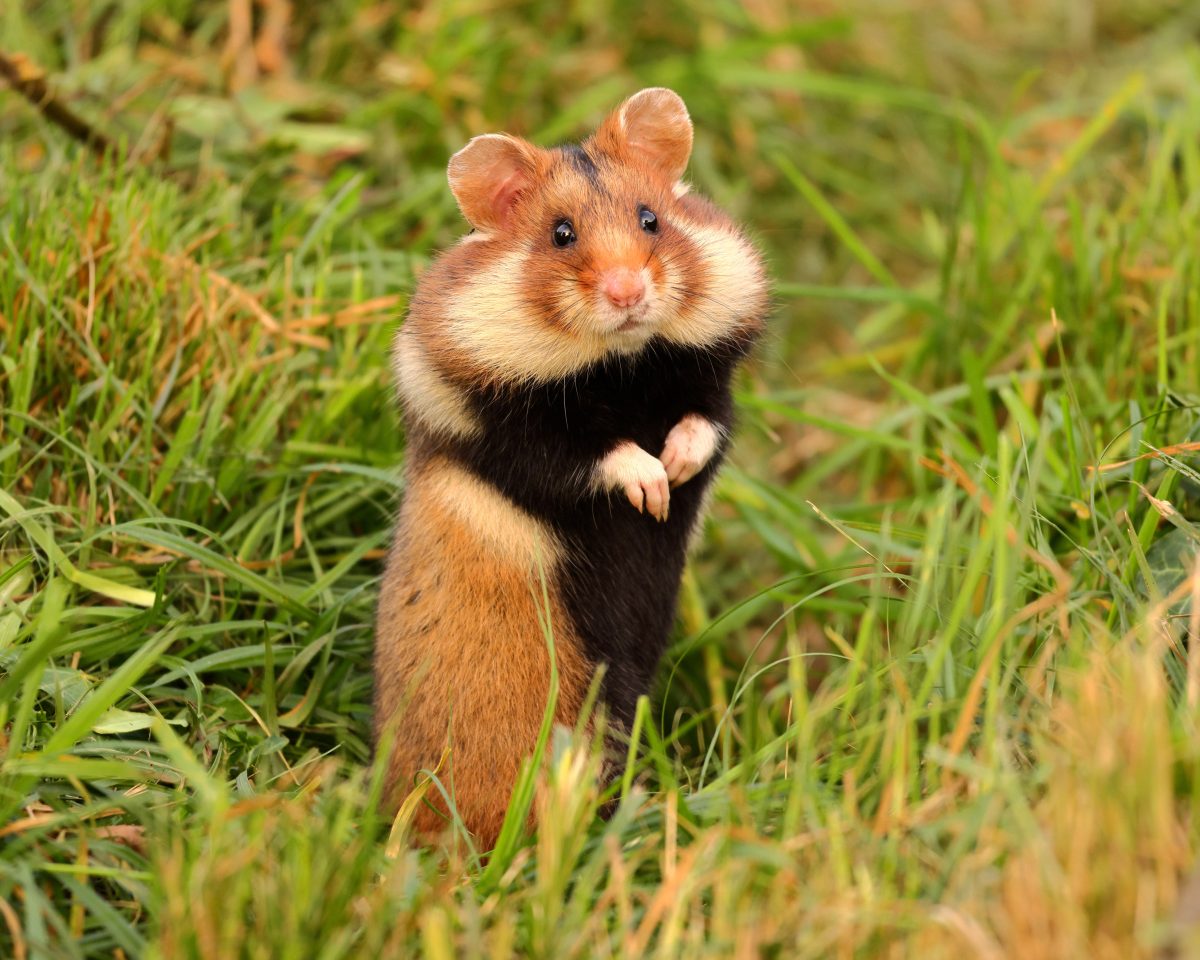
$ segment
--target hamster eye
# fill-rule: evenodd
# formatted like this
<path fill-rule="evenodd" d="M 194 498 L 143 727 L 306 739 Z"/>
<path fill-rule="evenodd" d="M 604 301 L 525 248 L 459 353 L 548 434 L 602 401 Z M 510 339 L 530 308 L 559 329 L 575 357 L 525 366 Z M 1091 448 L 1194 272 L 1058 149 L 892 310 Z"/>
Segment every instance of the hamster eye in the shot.
<path fill-rule="evenodd" d="M 655 214 L 644 205 L 639 211 L 639 220 L 641 228 L 648 233 L 656 233 L 658 230 L 658 220 Z"/>
<path fill-rule="evenodd" d="M 569 220 L 562 220 L 557 223 L 553 231 L 552 237 L 554 245 L 561 248 L 569 246 L 575 242 L 577 238 L 573 226 Z"/>

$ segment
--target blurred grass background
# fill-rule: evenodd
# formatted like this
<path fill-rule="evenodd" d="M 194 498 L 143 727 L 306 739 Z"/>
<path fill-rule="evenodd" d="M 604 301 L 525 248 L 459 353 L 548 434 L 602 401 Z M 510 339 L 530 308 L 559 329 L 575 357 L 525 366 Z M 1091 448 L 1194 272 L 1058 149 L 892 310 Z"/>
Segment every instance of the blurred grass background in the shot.
<path fill-rule="evenodd" d="M 1199 664 L 1187 642 L 1200 629 L 1197 220 L 1200 204 L 1200 7 L 1181 1 L 1055 0 L 443 3 L 148 0 L 126 3 L 16 1 L 0 9 L 0 53 L 122 150 L 100 158 L 10 88 L 0 91 L 0 955 L 14 957 L 351 957 L 384 956 L 1191 957 L 1196 952 Z M 770 338 L 740 388 L 743 428 L 685 587 L 678 634 L 636 739 L 616 814 L 599 822 L 588 746 L 560 737 L 536 798 L 544 824 L 532 843 L 507 842 L 489 860 L 455 850 L 412 851 L 374 815 L 368 737 L 370 620 L 404 449 L 386 378 L 386 350 L 418 271 L 464 228 L 443 179 L 446 158 L 473 134 L 504 129 L 546 144 L 583 136 L 627 93 L 659 83 L 683 94 L 698 130 L 689 179 L 747 224 L 770 258 L 777 298 Z"/>

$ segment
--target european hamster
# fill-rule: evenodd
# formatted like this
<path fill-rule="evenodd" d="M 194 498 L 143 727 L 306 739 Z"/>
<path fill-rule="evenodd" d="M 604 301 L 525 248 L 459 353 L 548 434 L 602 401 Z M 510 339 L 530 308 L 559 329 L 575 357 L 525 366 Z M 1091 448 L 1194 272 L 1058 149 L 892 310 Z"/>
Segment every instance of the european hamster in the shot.
<path fill-rule="evenodd" d="M 648 692 L 671 630 L 686 553 L 727 446 L 732 422 L 731 376 L 762 330 L 768 290 L 760 255 L 732 221 L 682 182 L 694 134 L 684 101 L 670 90 L 653 87 L 628 98 L 582 145 L 543 149 L 504 133 L 475 137 L 448 162 L 449 186 L 473 231 L 439 257 L 420 280 L 394 347 L 394 372 L 407 432 L 406 487 L 382 584 L 374 650 L 376 739 L 394 724 L 387 788 L 393 804 L 404 798 L 421 770 L 436 770 L 464 822 L 485 850 L 495 843 L 522 761 L 532 752 L 548 697 L 550 664 L 544 620 L 552 631 L 560 681 L 557 720 L 573 726 L 597 665 L 605 664 L 601 695 L 611 724 L 630 725 L 638 696 Z M 435 786 L 416 816 L 417 831 L 430 834 L 445 825 L 446 804 Z"/>

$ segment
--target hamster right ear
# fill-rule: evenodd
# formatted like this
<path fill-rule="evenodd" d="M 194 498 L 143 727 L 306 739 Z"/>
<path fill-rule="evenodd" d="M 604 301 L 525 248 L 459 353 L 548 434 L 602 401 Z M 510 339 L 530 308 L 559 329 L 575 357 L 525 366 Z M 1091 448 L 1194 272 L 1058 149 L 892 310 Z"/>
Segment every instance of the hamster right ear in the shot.
<path fill-rule="evenodd" d="M 600 147 L 611 155 L 621 157 L 627 153 L 637 155 L 671 182 L 677 182 L 687 167 L 693 144 L 693 128 L 686 106 L 677 93 L 665 87 L 643 89 L 626 100 L 606 119 L 597 132 L 596 139 Z"/>
<path fill-rule="evenodd" d="M 474 138 L 450 158 L 448 166 L 448 182 L 461 211 L 474 228 L 484 232 L 508 225 L 519 196 L 531 187 L 538 173 L 537 149 L 523 140 L 504 134 L 486 134 Z"/>

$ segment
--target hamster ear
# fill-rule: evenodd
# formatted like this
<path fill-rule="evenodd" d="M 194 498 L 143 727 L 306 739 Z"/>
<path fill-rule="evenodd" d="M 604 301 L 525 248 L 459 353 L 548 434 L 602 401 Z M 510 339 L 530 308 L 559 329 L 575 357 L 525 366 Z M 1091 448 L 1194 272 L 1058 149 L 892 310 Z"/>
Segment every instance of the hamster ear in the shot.
<path fill-rule="evenodd" d="M 596 140 L 600 148 L 611 154 L 633 153 L 673 183 L 682 176 L 689 160 L 693 141 L 693 128 L 686 106 L 679 95 L 665 87 L 643 89 L 628 99 L 606 119 L 596 134 Z"/>
<path fill-rule="evenodd" d="M 449 184 L 463 215 L 477 230 L 486 231 L 505 226 L 509 222 L 519 196 L 533 185 L 538 169 L 536 148 L 522 140 L 505 134 L 486 134 L 474 138 L 450 158 L 447 171 Z"/>

